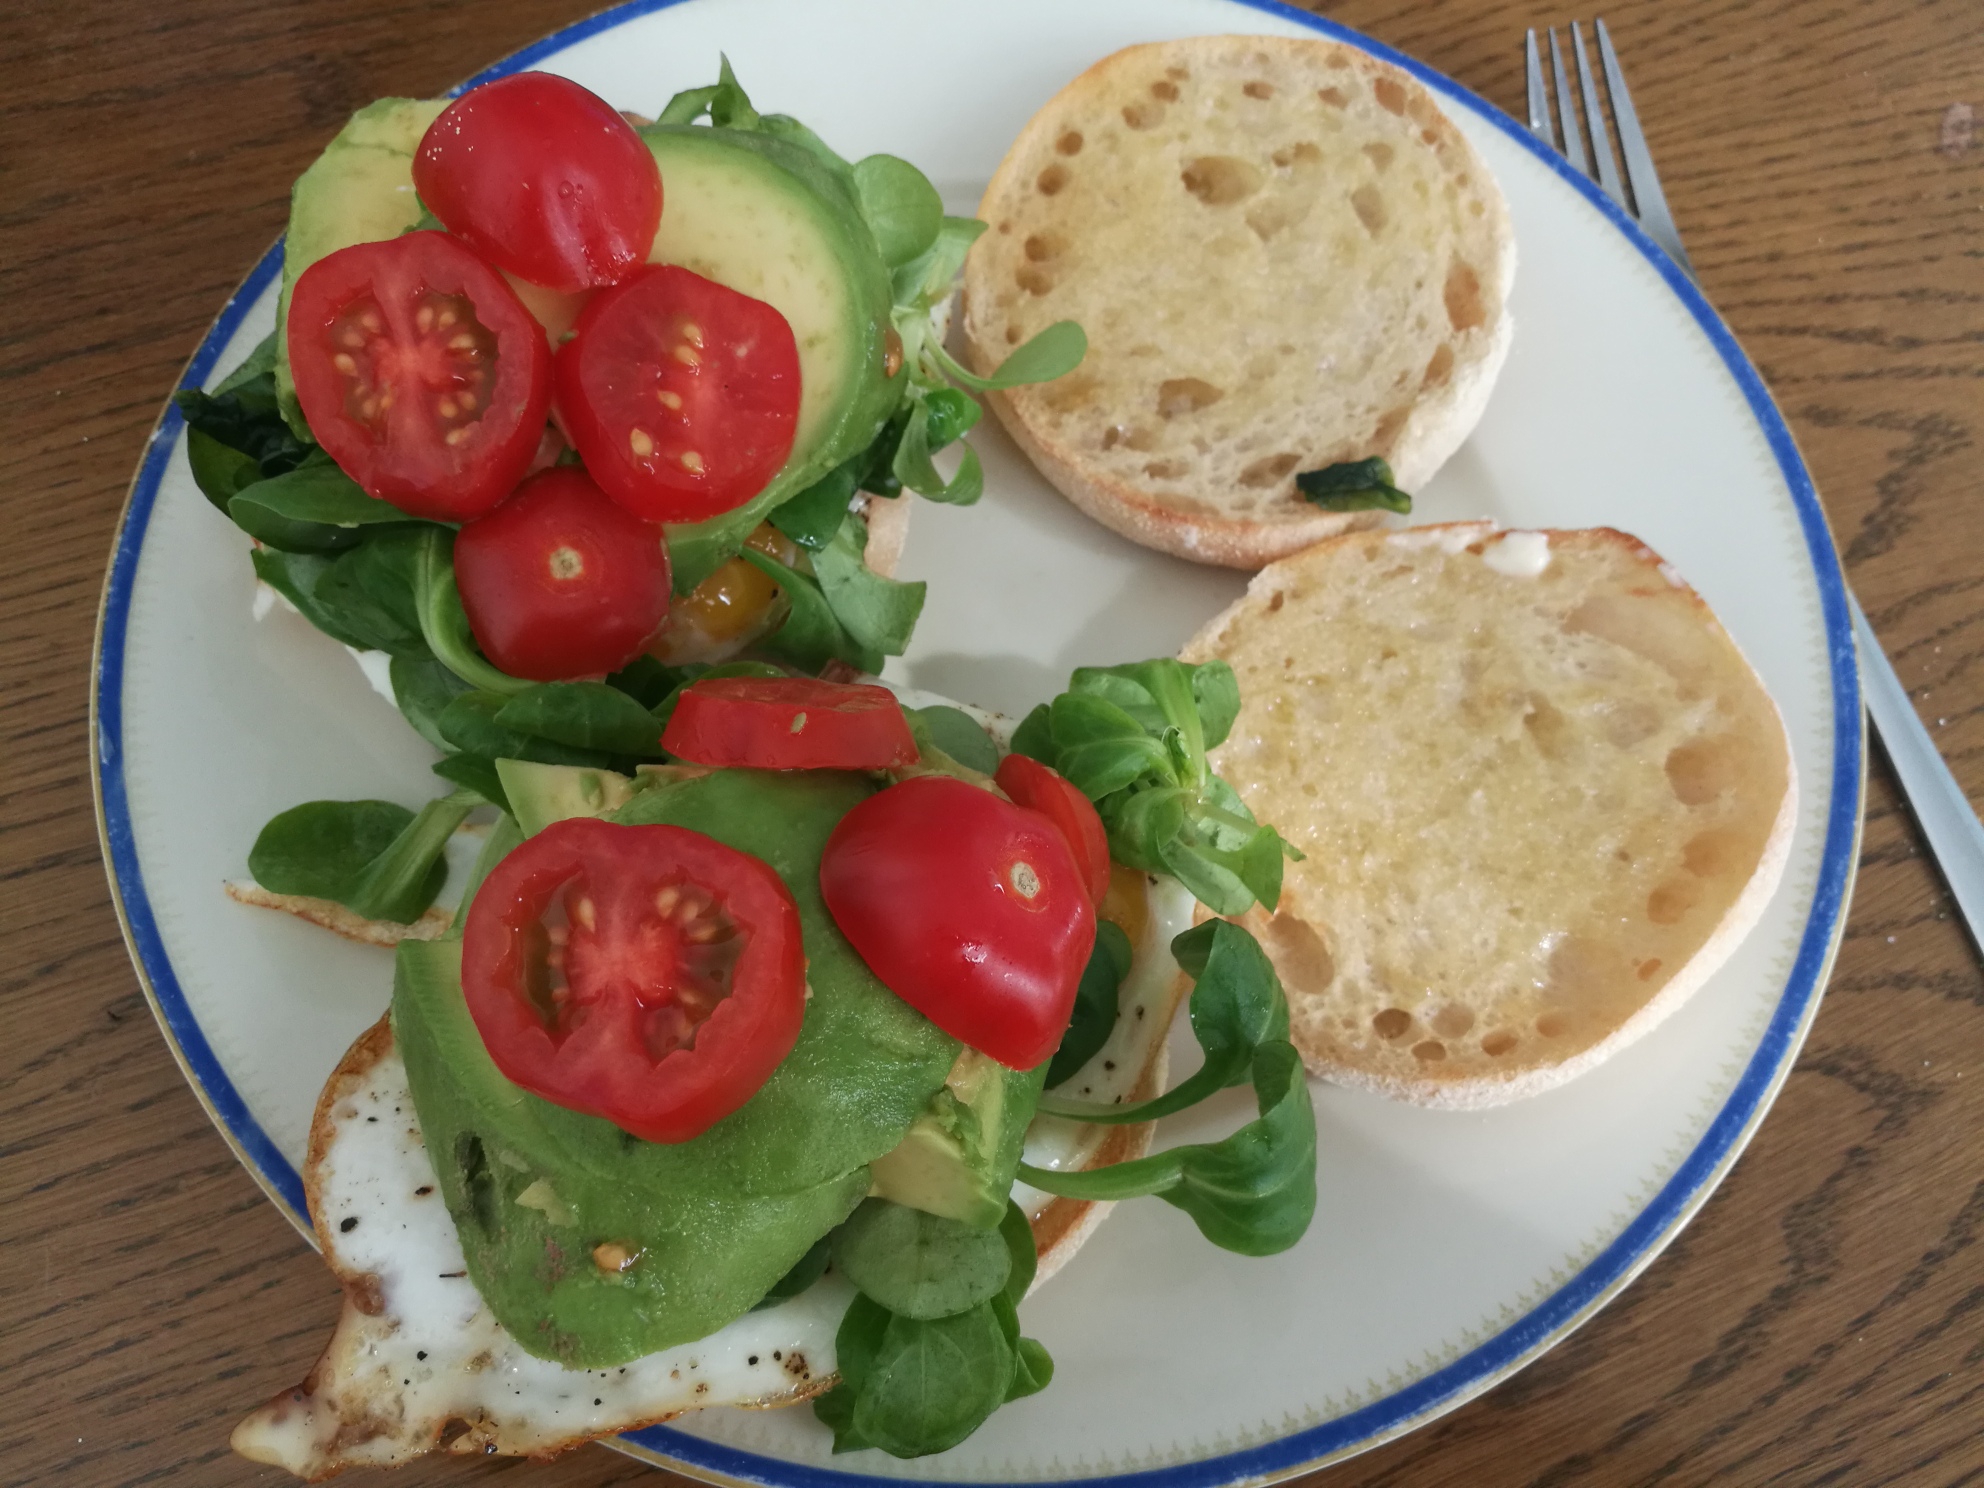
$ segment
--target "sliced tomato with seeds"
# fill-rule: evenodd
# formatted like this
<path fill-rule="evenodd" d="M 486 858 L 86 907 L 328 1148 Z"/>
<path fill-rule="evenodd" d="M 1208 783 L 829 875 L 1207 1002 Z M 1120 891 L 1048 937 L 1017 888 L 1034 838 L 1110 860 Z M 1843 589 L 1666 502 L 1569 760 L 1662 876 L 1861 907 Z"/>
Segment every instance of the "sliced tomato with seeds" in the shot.
<path fill-rule="evenodd" d="M 302 412 L 321 445 L 364 490 L 416 516 L 455 522 L 481 516 L 505 496 L 528 470 L 544 429 L 551 393 L 551 356 L 543 332 L 499 273 L 445 234 L 424 231 L 338 250 L 306 268 L 293 288 L 285 333 L 292 375 Z"/>
<path fill-rule="evenodd" d="M 798 1040 L 805 1008 L 805 962 L 797 907 L 782 880 L 768 864 L 689 829 L 664 825 L 622 826 L 586 817 L 554 822 L 498 863 L 475 896 L 465 927 L 462 965 L 465 1000 L 493 1061 L 509 1080 L 555 1104 L 603 1117 L 645 1141 L 686 1142 L 741 1106 L 761 1087 Z"/>
<path fill-rule="evenodd" d="M 800 400 L 799 355 L 790 325 L 776 308 L 676 266 L 651 266 L 591 300 L 556 359 L 557 404 L 561 421 L 592 474 L 608 494 L 646 521 L 696 522 L 732 509 L 756 495 L 784 463 L 793 446 Z"/>
<path fill-rule="evenodd" d="M 806 678 L 729 677 L 700 679 L 683 690 L 662 737 L 663 748 L 684 761 L 718 767 L 742 767 L 781 770 L 806 769 L 884 770 L 914 764 L 920 756 L 896 696 L 881 686 L 827 682 Z"/>
<path fill-rule="evenodd" d="M 614 671 L 630 662 L 661 627 L 669 608 L 670 572 L 663 528 L 634 517 L 605 496 L 582 468 L 566 466 L 544 470 L 527 479 L 491 513 L 462 527 L 454 544 L 454 568 L 462 604 L 477 642 L 490 661 L 509 675 L 539 681 L 567 680 Z"/>
<path fill-rule="evenodd" d="M 1081 870 L 1092 902 L 1099 905 L 1110 889 L 1111 863 L 1106 830 L 1092 803 L 1074 784 L 1046 765 L 1020 754 L 1007 754 L 1001 761 L 994 776 L 997 784 L 1015 804 L 1046 816 L 1062 832 Z"/>

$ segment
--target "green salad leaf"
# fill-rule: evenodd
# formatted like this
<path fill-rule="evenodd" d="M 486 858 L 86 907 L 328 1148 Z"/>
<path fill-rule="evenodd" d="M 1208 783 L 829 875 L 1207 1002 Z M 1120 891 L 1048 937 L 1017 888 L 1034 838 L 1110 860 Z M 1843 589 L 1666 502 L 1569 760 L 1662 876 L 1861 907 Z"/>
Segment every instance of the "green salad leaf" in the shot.
<path fill-rule="evenodd" d="M 1325 510 L 1342 512 L 1379 509 L 1405 514 L 1412 510 L 1412 497 L 1397 488 L 1388 462 L 1379 456 L 1363 460 L 1337 463 L 1318 470 L 1298 473 L 1295 478 L 1296 487 L 1303 497 Z"/>
<path fill-rule="evenodd" d="M 1056 1172 L 1021 1163 L 1020 1179 L 1050 1193 L 1078 1199 L 1113 1200 L 1152 1194 L 1185 1211 L 1212 1243 L 1243 1254 L 1267 1255 L 1289 1248 L 1306 1232 L 1316 1205 L 1316 1131 L 1307 1085 L 1299 1056 L 1289 1041 L 1287 1004 L 1272 964 L 1248 931 L 1230 921 L 1213 920 L 1173 939 L 1173 953 L 1195 981 L 1189 1017 L 1206 1058 L 1203 1067 L 1164 1096 L 1134 1105 L 1099 1105 L 1044 1096 L 1041 1112 L 1096 1122 L 1142 1121 L 1173 1113 L 1228 1087 L 1252 1083 L 1259 1116 L 1219 1142 L 1180 1146 L 1140 1159 L 1081 1172 Z"/>
<path fill-rule="evenodd" d="M 1193 667 L 1167 658 L 1114 667 L 1076 669 L 1066 692 L 1033 710 L 1014 733 L 1013 749 L 1056 769 L 1092 799 L 1108 833 L 1112 859 L 1128 866 L 1176 877 L 1216 914 L 1239 915 L 1258 902 L 1271 909 L 1278 903 L 1284 857 L 1300 857 L 1272 828 L 1257 822 L 1235 791 L 1211 771 L 1206 753 L 1223 741 L 1239 711 L 1238 687 L 1230 668 L 1220 660 Z"/>
<path fill-rule="evenodd" d="M 1069 1026 L 1050 1064 L 1045 1083 L 1049 1091 L 1069 1079 L 1095 1056 L 1114 1029 L 1119 1013 L 1119 990 L 1133 963 L 1133 949 L 1126 933 L 1114 922 L 1098 919 L 1096 940 L 1078 986 Z M 1050 1112 L 1054 1109 L 1051 1097 L 1043 1097 L 1041 1109 Z"/>
<path fill-rule="evenodd" d="M 445 848 L 452 834 L 485 797 L 471 790 L 459 790 L 426 804 L 418 814 L 384 801 L 312 801 L 278 814 L 262 830 L 249 854 L 249 868 L 256 881 L 271 892 L 320 898 L 338 902 L 365 918 L 412 924 L 432 904 L 446 880 Z"/>

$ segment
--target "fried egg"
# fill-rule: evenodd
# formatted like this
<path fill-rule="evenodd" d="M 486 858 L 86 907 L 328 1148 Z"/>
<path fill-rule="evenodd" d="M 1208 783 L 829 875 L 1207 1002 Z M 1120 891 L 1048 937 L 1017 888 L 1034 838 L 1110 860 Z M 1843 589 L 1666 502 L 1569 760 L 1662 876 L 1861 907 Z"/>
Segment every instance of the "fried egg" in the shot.
<path fill-rule="evenodd" d="M 386 1018 L 359 1038 L 331 1077 L 317 1105 L 304 1175 L 311 1217 L 328 1263 L 344 1287 L 342 1310 L 328 1347 L 303 1383 L 269 1401 L 236 1426 L 231 1443 L 240 1454 L 314 1480 L 354 1466 L 391 1466 L 440 1448 L 459 1454 L 548 1456 L 585 1442 L 716 1405 L 763 1407 L 802 1402 L 835 1384 L 835 1333 L 854 1291 L 832 1272 L 796 1298 L 745 1315 L 702 1340 L 603 1370 L 574 1369 L 528 1354 L 497 1322 L 469 1279 L 457 1230 L 443 1202 Z M 1146 890 L 1132 968 L 1121 989 L 1118 1023 L 1106 1043 L 1060 1092 L 1105 1103 L 1146 1098 L 1165 1081 L 1164 1042 L 1184 979 L 1169 953 L 1170 938 L 1192 924 L 1193 900 L 1174 880 L 1137 877 Z M 1078 1169 L 1141 1155 L 1149 1146 L 1149 1126 L 1093 1126 L 1041 1116 L 1028 1131 L 1027 1161 L 1050 1169 Z M 1073 1253 L 1109 1206 L 1057 1198 L 1017 1185 L 1015 1195 L 1029 1214 L 1042 1260 L 1036 1287 Z"/>

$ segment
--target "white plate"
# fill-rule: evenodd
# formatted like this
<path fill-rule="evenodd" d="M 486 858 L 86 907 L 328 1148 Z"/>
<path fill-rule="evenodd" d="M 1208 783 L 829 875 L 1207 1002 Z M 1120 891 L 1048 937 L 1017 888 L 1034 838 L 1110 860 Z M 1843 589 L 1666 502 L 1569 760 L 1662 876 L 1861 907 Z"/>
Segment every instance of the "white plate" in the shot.
<path fill-rule="evenodd" d="M 1306 1241 L 1283 1257 L 1249 1261 L 1209 1248 L 1182 1215 L 1155 1201 L 1125 1205 L 1026 1315 L 1058 1362 L 1051 1389 L 1006 1409 L 952 1453 L 905 1464 L 872 1452 L 836 1459 L 810 1411 L 711 1411 L 636 1436 L 633 1449 L 698 1476 L 825 1488 L 867 1480 L 1107 1480 L 1181 1488 L 1287 1474 L 1374 1444 L 1474 1395 L 1555 1342 L 1639 1271 L 1705 1199 L 1768 1107 L 1810 1022 L 1843 919 L 1860 813 L 1862 727 L 1841 576 L 1808 476 L 1755 371 L 1693 287 L 1609 203 L 1490 106 L 1410 60 L 1360 42 L 1421 76 L 1484 155 L 1508 192 L 1520 245 L 1514 350 L 1480 431 L 1421 497 L 1418 520 L 1489 516 L 1511 526 L 1618 526 L 1651 543 L 1704 593 L 1770 685 L 1788 724 L 1803 794 L 1789 871 L 1761 926 L 1711 984 L 1666 1025 L 1593 1075 L 1527 1104 L 1483 1114 L 1438 1114 L 1318 1087 L 1321 1207 Z M 333 644 L 290 615 L 253 623 L 246 542 L 193 487 L 169 410 L 138 474 L 106 586 L 95 699 L 103 835 L 134 958 L 189 1078 L 244 1161 L 300 1225 L 299 1163 L 315 1092 L 343 1049 L 389 999 L 388 958 L 221 895 L 267 817 L 305 798 L 387 796 L 415 804 L 435 792 L 429 752 Z M 567 72 L 621 106 L 644 110 L 713 75 L 722 49 L 761 106 L 800 115 L 849 156 L 892 150 L 928 170 L 954 210 L 969 211 L 1008 141 L 1042 101 L 1089 63 L 1130 42 L 1197 33 L 1350 34 L 1300 12 L 1227 0 L 642 0 L 564 31 L 503 64 Z M 1239 588 L 1238 577 L 1147 554 L 1088 522 L 1052 493 L 989 423 L 978 432 L 989 493 L 975 509 L 918 508 L 904 566 L 932 583 L 928 608 L 900 678 L 1012 713 L 1058 691 L 1071 667 L 1170 653 Z M 195 386 L 234 364 L 273 323 L 274 252 L 228 306 L 187 372 Z M 1166 1141 L 1231 1124 L 1237 1106 L 1168 1123 Z"/>

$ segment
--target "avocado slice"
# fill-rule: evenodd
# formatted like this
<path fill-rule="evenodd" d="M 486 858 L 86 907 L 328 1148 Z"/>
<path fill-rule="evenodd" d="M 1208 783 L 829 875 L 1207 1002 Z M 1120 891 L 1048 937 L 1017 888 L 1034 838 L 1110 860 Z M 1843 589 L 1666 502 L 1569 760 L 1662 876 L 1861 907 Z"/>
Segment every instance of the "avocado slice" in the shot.
<path fill-rule="evenodd" d="M 638 790 L 637 782 L 628 776 L 600 768 L 548 764 L 510 759 L 498 759 L 494 764 L 512 813 L 525 837 L 532 836 L 554 822 L 575 817 L 604 817 L 624 806 Z"/>
<path fill-rule="evenodd" d="M 1005 1214 L 1027 1128 L 1034 1115 L 1044 1085 L 1046 1064 L 1029 1071 L 1012 1071 L 977 1050 L 963 1049 L 942 1088 L 934 1093 L 899 1145 L 871 1164 L 871 1195 L 980 1228 L 996 1228 Z"/>
<path fill-rule="evenodd" d="M 292 286 L 305 269 L 330 253 L 358 243 L 393 239 L 422 221 L 424 212 L 412 182 L 412 159 L 428 127 L 450 101 L 384 98 L 358 111 L 294 184 L 284 248 L 284 267 L 277 317 L 278 330 L 285 328 Z M 295 398 L 285 335 L 278 335 L 275 373 L 279 402 L 286 420 L 300 437 L 309 435 Z"/>
<path fill-rule="evenodd" d="M 872 442 L 901 397 L 904 373 L 884 370 L 892 302 L 890 274 L 857 203 L 844 184 L 808 150 L 770 135 L 727 128 L 669 125 L 640 130 L 659 164 L 664 184 L 664 210 L 650 261 L 679 265 L 778 308 L 793 329 L 801 365 L 801 404 L 793 449 L 783 469 L 745 506 L 703 522 L 669 528 L 675 589 L 686 593 L 730 556 L 766 513 Z"/>
<path fill-rule="evenodd" d="M 765 859 L 784 878 L 801 912 L 811 994 L 799 1043 L 746 1105 L 690 1142 L 665 1145 L 636 1140 L 602 1119 L 554 1106 L 509 1083 L 490 1060 L 461 995 L 459 941 L 402 942 L 391 1014 L 420 1125 L 477 1290 L 500 1322 L 533 1354 L 579 1368 L 601 1368 L 708 1335 L 751 1308 L 870 1191 L 869 1163 L 896 1147 L 956 1062 L 960 1046 L 882 986 L 835 928 L 818 891 L 819 856 L 833 827 L 873 786 L 852 773 L 723 771 L 655 786 L 633 797 L 616 820 L 686 826 Z"/>

